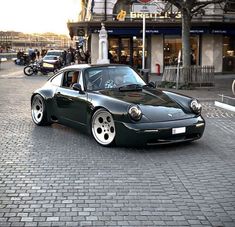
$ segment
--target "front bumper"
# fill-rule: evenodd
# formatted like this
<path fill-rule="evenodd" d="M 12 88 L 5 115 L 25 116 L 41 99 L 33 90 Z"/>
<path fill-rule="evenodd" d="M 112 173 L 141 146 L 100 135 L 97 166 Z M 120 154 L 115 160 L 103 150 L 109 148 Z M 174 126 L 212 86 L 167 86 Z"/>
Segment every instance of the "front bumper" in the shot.
<path fill-rule="evenodd" d="M 200 116 L 196 117 L 182 120 L 162 122 L 144 123 L 126 123 L 115 121 L 116 133 L 116 143 L 119 145 L 128 145 L 138 146 L 155 145 L 175 143 L 196 140 L 200 138 L 203 134 L 205 127 L 205 123 L 204 119 Z M 183 133 L 175 134 L 171 133 L 173 128 L 181 128 L 185 127 L 186 131 Z"/>

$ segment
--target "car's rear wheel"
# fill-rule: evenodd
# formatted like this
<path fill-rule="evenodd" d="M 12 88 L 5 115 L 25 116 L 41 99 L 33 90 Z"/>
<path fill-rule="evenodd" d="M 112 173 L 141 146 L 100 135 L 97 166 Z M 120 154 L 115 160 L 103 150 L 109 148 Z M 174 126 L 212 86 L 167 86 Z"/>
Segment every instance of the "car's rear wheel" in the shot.
<path fill-rule="evenodd" d="M 100 109 L 99 109 L 93 114 L 91 122 L 91 131 L 94 138 L 98 143 L 104 146 L 110 146 L 114 144 L 116 134 L 114 121 L 112 115 L 106 110 L 102 108 Z"/>
<path fill-rule="evenodd" d="M 52 123 L 47 120 L 47 112 L 45 102 L 42 96 L 41 96 L 37 94 L 33 97 L 31 105 L 31 109 L 32 119 L 34 123 L 41 126 L 45 125 L 49 125 Z"/>

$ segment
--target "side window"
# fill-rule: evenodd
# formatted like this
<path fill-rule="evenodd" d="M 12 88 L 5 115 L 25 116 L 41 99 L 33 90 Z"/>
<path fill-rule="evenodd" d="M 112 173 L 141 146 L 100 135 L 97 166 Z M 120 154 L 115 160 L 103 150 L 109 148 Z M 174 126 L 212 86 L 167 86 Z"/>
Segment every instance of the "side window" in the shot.
<path fill-rule="evenodd" d="M 59 86 L 61 86 L 63 74 L 62 73 L 58 75 L 51 79 L 51 83 L 54 85 Z"/>
<path fill-rule="evenodd" d="M 78 83 L 79 81 L 80 76 L 80 72 L 78 71 L 69 71 L 65 73 L 63 81 L 63 85 L 61 86 L 69 88 L 75 83 Z"/>

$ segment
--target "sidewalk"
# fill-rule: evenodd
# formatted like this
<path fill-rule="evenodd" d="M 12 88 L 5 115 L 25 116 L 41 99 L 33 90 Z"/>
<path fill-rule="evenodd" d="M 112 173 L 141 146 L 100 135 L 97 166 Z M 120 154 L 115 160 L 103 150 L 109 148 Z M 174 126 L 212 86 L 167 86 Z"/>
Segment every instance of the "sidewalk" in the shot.
<path fill-rule="evenodd" d="M 214 87 L 199 87 L 192 90 L 186 90 L 166 89 L 167 90 L 172 91 L 186 95 L 194 97 L 200 100 L 201 101 L 218 101 L 222 99 L 219 95 L 229 96 L 235 98 L 233 94 L 232 93 L 232 88 L 231 88 L 233 80 L 235 80 L 235 74 L 218 74 L 216 75 L 215 76 Z M 155 74 L 151 74 L 149 80 L 155 82 L 160 83 L 162 79 L 162 76 L 159 76 Z"/>
<path fill-rule="evenodd" d="M 232 95 L 232 90 L 231 88 L 233 80 L 235 80 L 235 73 L 233 74 L 216 74 L 215 76 L 215 80 L 214 87 L 199 87 L 192 90 L 184 90 L 168 89 L 164 89 L 171 91 L 190 96 L 198 99 L 201 101 L 210 101 L 212 102 L 217 101 L 221 101 L 222 99 L 220 95 L 227 96 L 235 98 L 233 94 Z M 21 66 L 15 65 L 13 61 L 6 61 L 8 62 L 3 62 L 1 63 L 0 74 L 1 77 L 9 77 L 10 79 L 10 75 L 16 76 L 16 73 L 19 77 L 24 75 L 23 74 L 23 68 L 25 67 Z M 162 77 L 163 76 L 159 76 L 156 74 L 151 74 L 149 77 L 149 81 L 157 82 L 158 84 L 161 83 Z"/>

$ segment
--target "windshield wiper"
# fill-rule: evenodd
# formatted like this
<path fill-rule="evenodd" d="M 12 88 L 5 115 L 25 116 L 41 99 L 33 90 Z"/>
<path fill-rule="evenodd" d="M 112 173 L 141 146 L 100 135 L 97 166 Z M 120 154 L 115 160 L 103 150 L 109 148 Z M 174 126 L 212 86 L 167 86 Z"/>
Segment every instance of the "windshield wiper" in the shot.
<path fill-rule="evenodd" d="M 121 91 L 138 91 L 142 90 L 142 86 L 139 84 L 127 84 L 129 85 L 125 85 L 118 88 L 120 92 Z"/>

